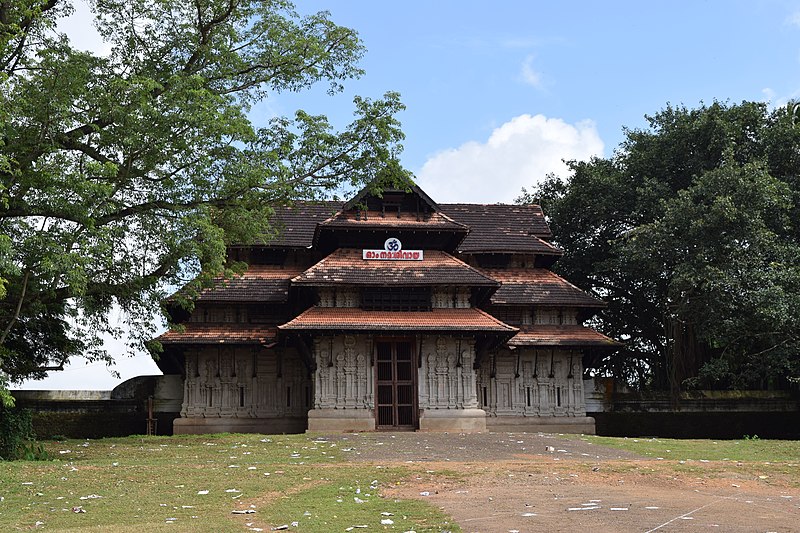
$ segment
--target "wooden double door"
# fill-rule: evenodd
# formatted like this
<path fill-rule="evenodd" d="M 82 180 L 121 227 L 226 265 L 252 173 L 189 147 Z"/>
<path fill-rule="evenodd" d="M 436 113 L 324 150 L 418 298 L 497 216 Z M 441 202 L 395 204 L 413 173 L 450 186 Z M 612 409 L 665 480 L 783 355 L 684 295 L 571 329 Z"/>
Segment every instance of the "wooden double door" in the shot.
<path fill-rule="evenodd" d="M 377 389 L 376 416 L 376 429 L 391 430 L 413 430 L 418 428 L 417 387 L 417 364 L 413 341 L 405 339 L 396 340 L 380 340 L 376 342 L 376 385 Z"/>

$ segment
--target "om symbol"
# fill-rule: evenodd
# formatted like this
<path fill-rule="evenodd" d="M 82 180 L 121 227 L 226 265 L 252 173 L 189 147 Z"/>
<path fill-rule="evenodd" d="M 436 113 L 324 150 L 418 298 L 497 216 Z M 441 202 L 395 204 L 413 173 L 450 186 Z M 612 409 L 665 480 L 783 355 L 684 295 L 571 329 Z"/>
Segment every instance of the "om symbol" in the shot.
<path fill-rule="evenodd" d="M 401 250 L 401 242 L 396 238 L 390 238 L 385 241 L 384 246 L 386 250 L 392 252 L 396 252 Z"/>

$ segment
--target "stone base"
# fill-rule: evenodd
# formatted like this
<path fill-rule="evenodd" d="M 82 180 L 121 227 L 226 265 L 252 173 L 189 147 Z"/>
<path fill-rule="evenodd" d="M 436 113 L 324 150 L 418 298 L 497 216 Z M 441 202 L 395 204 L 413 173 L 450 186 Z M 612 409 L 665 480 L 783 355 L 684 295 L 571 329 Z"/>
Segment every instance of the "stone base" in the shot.
<path fill-rule="evenodd" d="M 532 433 L 537 432 L 550 433 L 595 434 L 595 420 L 591 417 L 539 417 L 509 416 L 486 417 L 486 428 L 493 432 L 523 432 Z"/>
<path fill-rule="evenodd" d="M 464 433 L 478 433 L 487 431 L 486 416 L 485 410 L 480 409 L 430 409 L 422 411 L 420 418 L 419 423 L 419 431 Z"/>
<path fill-rule="evenodd" d="M 376 428 L 374 411 L 370 409 L 311 409 L 308 414 L 308 432 L 351 432 L 374 431 Z"/>
<path fill-rule="evenodd" d="M 289 433 L 301 433 L 305 431 L 307 426 L 307 421 L 305 417 L 277 417 L 273 418 L 178 418 L 173 421 L 173 434 L 177 435 L 182 434 L 240 433 L 284 434 Z"/>

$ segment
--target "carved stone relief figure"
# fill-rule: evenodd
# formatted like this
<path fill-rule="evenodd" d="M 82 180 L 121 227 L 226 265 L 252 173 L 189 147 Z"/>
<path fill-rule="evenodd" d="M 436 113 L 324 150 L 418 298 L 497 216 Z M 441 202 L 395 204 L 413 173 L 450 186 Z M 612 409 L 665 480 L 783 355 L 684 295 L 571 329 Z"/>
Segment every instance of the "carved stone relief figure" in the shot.
<path fill-rule="evenodd" d="M 351 335 L 345 335 L 343 340 L 344 348 L 344 353 L 345 393 L 344 397 L 339 398 L 344 401 L 344 406 L 351 409 L 356 407 L 356 357 L 355 352 L 356 338 Z"/>
<path fill-rule="evenodd" d="M 426 366 L 427 370 L 426 374 L 428 406 L 432 408 L 436 408 L 438 404 L 438 400 L 436 382 L 436 363 L 437 355 L 436 357 L 435 346 L 433 351 L 429 350 L 426 353 Z"/>
<path fill-rule="evenodd" d="M 182 405 L 181 414 L 182 417 L 191 416 L 190 413 L 194 414 L 196 404 L 198 400 L 197 387 L 198 383 L 197 374 L 197 366 L 198 362 L 196 353 L 191 353 L 186 355 L 185 366 L 186 376 L 184 382 L 184 400 Z"/>
<path fill-rule="evenodd" d="M 234 382 L 233 371 L 234 366 L 233 361 L 234 354 L 232 349 L 220 350 L 219 358 L 220 357 L 219 385 L 220 389 L 220 410 L 219 415 L 222 417 L 232 417 L 237 403 L 237 389 Z"/>
<path fill-rule="evenodd" d="M 436 365 L 435 369 L 436 387 L 436 408 L 446 408 L 449 396 L 448 385 L 448 364 L 447 341 L 444 337 L 438 337 L 436 343 Z"/>
<path fill-rule="evenodd" d="M 367 408 L 368 406 L 366 402 L 366 385 L 367 365 L 366 358 L 363 352 L 359 351 L 355 361 L 356 367 L 356 406 L 359 408 Z"/>
<path fill-rule="evenodd" d="M 331 398 L 332 394 L 331 385 L 332 374 L 330 364 L 332 355 L 328 339 L 320 338 L 314 339 L 314 352 L 317 369 L 315 373 L 315 391 L 314 408 L 326 408 L 332 406 Z"/>
<path fill-rule="evenodd" d="M 477 408 L 478 404 L 476 392 L 476 374 L 473 365 L 475 357 L 475 341 L 471 339 L 465 344 L 461 363 L 460 374 L 463 393 L 461 400 L 464 408 L 469 409 Z"/>
<path fill-rule="evenodd" d="M 346 376 L 345 369 L 346 357 L 344 351 L 339 351 L 336 355 L 335 359 L 336 381 L 336 394 L 335 407 L 344 407 L 344 400 L 346 396 Z"/>

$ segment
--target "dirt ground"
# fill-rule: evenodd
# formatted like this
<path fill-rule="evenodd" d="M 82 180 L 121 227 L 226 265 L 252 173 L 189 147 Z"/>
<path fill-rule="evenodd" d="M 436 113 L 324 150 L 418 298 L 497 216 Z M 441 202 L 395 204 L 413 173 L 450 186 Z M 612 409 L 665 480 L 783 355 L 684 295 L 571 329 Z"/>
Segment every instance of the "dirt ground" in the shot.
<path fill-rule="evenodd" d="M 698 471 L 677 472 L 675 465 L 578 440 L 568 440 L 552 435 L 516 433 L 491 433 L 466 435 L 422 433 L 366 433 L 333 436 L 352 461 L 364 461 L 382 465 L 421 463 L 425 473 L 383 493 L 391 497 L 426 499 L 452 516 L 465 532 L 487 533 L 556 531 L 625 532 L 681 532 L 708 531 L 731 532 L 800 532 L 800 491 L 779 479 L 763 480 L 751 474 L 737 472 L 734 464 L 697 463 Z"/>

